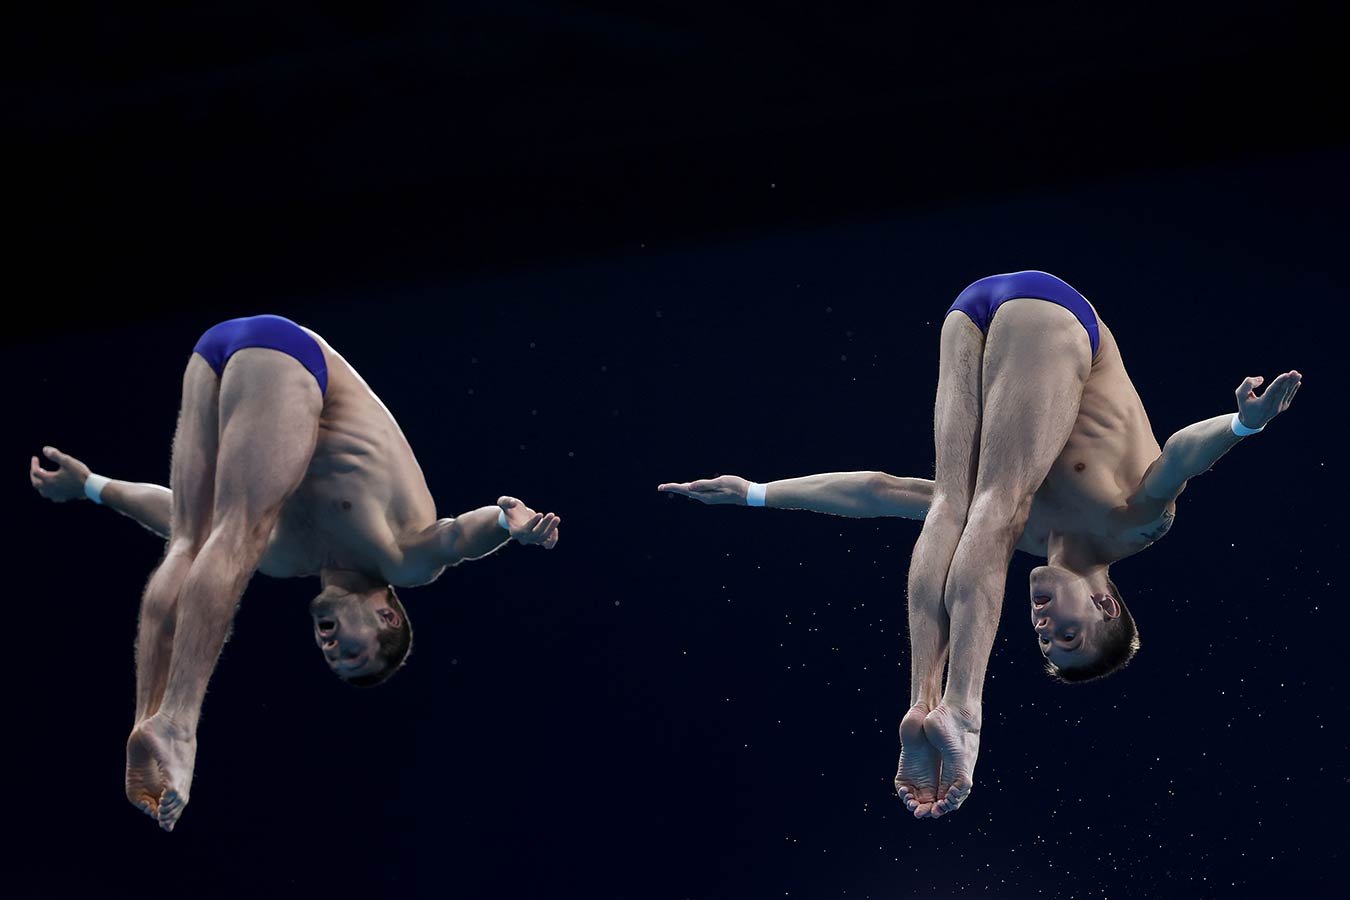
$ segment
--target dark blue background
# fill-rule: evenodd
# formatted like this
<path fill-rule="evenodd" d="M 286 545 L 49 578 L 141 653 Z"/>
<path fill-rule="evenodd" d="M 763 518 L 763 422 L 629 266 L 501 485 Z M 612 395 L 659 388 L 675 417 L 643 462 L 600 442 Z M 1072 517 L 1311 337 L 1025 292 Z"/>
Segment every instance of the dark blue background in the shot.
<path fill-rule="evenodd" d="M 9 539 L 7 896 L 194 896 L 731 897 L 1242 897 L 1278 885 L 1300 896 L 1333 896 L 1344 876 L 1345 733 L 1341 398 L 1346 149 L 1314 120 L 1270 143 L 1216 148 L 1212 135 L 1153 119 L 1138 145 L 1172 145 L 1137 164 L 1100 142 L 1065 149 L 1063 134 L 997 134 L 987 148 L 924 172 L 921 153 L 850 166 L 842 148 L 783 167 L 732 166 L 739 194 L 698 179 L 654 193 L 662 179 L 619 141 L 595 140 L 597 158 L 579 175 L 638 192 L 646 206 L 568 204 L 567 179 L 506 160 L 455 208 L 483 214 L 484 244 L 521 238 L 475 262 L 455 254 L 456 234 L 414 202 L 396 231 L 424 235 L 414 253 L 372 219 L 335 243 L 320 209 L 295 234 L 296 256 L 255 252 L 325 181 L 301 189 L 292 208 L 209 182 L 198 143 L 180 171 L 206 206 L 188 211 L 167 169 L 136 173 L 149 209 L 179 209 L 180 228 L 123 203 L 126 186 L 106 172 L 64 244 L 36 233 L 17 270 L 33 276 L 0 357 L 12 409 L 5 435 Z M 1191 422 L 1230 411 L 1241 378 L 1299 368 L 1306 380 L 1293 410 L 1190 484 L 1169 539 L 1112 570 L 1139 621 L 1144 649 L 1120 676 L 1078 688 L 1050 683 L 1019 612 L 1031 558 L 1016 557 L 986 692 L 986 724 L 974 795 L 955 817 L 913 822 L 891 789 L 908 675 L 903 583 L 918 523 L 704 507 L 655 493 L 656 483 L 732 472 L 757 480 L 853 468 L 930 477 L 938 324 L 953 295 L 978 276 L 1021 268 L 1052 270 L 1085 292 L 1114 332 L 1160 441 Z M 514 546 L 403 595 L 418 634 L 408 670 L 369 693 L 336 684 L 311 648 L 305 604 L 318 582 L 253 581 L 207 699 L 192 803 L 176 833 L 163 835 L 122 799 L 123 743 L 131 723 L 135 605 L 161 543 L 106 509 L 41 502 L 19 472 L 42 444 L 56 444 L 109 476 L 165 483 L 182 367 L 198 334 L 219 318 L 267 311 L 287 315 L 322 332 L 363 374 L 402 424 L 445 516 L 512 494 L 566 518 L 556 552 Z M 512 225 L 491 200 L 514 168 L 546 187 L 536 228 Z M 971 170 L 978 189 L 961 189 L 961 172 L 1005 143 L 1018 146 L 1004 180 Z M 78 156 L 81 134 L 33 118 L 25 135 Z M 760 111 L 745 126 L 744 147 L 774 144 L 776 114 Z M 125 151 L 159 136 L 82 126 Z M 650 166 L 674 172 L 692 157 L 654 142 Z M 1052 142 L 1071 170 L 1034 165 L 1033 141 Z M 1050 86 L 1013 81 L 1016 96 L 1054 106 Z M 233 272 L 224 230 L 251 219 Z M 1126 97 L 1132 80 L 1101 59 L 1098 77 Z M 165 50 L 156 103 L 183 77 Z M 563 132 L 538 128 L 539 155 L 567 150 Z M 135 241 L 100 215 L 117 207 L 143 230 Z M 707 121 L 674 117 L 660 135 L 702 134 Z M 263 162 L 249 162 L 255 187 L 283 178 Z M 604 109 L 607 95 L 584 79 L 571 85 Z M 260 146 L 278 137 L 236 111 Z M 37 202 L 28 210 L 45 228 L 59 217 Z M 55 75 L 30 96 L 57 103 Z M 525 191 L 502 202 L 527 216 Z M 529 27 L 554 34 L 541 8 Z M 881 128 L 895 148 L 913 137 Z M 593 21 L 569 8 L 559 22 Z"/>

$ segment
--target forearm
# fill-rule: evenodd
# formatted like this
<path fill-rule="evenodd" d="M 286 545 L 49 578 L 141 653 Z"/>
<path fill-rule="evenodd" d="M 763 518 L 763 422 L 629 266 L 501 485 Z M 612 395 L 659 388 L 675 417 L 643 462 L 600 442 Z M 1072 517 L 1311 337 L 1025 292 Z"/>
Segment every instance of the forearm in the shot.
<path fill-rule="evenodd" d="M 1244 439 L 1234 433 L 1231 427 L 1232 413 L 1227 413 L 1189 425 L 1172 435 L 1164 445 L 1162 457 L 1164 464 L 1158 468 L 1171 473 L 1171 481 L 1182 480 L 1206 472 L 1225 454 Z M 1146 490 L 1151 486 L 1146 483 Z"/>
<path fill-rule="evenodd" d="M 441 546 L 446 565 L 455 565 L 462 561 L 479 559 L 490 554 L 508 542 L 511 534 L 499 524 L 500 507 L 492 505 L 478 508 L 450 520 L 442 536 Z"/>
<path fill-rule="evenodd" d="M 160 485 L 110 480 L 104 487 L 101 493 L 102 504 L 136 521 L 144 527 L 162 537 L 168 538 L 172 516 L 172 491 Z"/>
<path fill-rule="evenodd" d="M 773 481 L 766 484 L 765 505 L 772 508 L 799 509 L 834 515 L 864 518 L 877 517 L 899 517 L 917 520 L 924 519 L 931 501 L 933 482 L 925 479 L 896 477 L 880 472 L 842 472 L 820 474 Z"/>

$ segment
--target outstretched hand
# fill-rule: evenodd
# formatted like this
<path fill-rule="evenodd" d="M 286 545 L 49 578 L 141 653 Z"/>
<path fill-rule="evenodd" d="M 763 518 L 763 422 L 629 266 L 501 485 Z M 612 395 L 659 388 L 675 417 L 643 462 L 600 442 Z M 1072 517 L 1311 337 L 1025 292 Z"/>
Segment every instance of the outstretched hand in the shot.
<path fill-rule="evenodd" d="M 658 486 L 657 491 L 677 494 L 698 500 L 703 503 L 716 505 L 720 504 L 747 505 L 747 495 L 750 482 L 746 479 L 732 475 L 723 475 L 710 479 L 700 480 L 687 483 L 666 483 Z"/>
<path fill-rule="evenodd" d="M 555 547 L 559 539 L 560 517 L 552 513 L 544 514 L 535 512 L 516 498 L 502 495 L 496 503 L 505 512 L 511 538 L 522 544 L 538 544 L 549 550 Z"/>
<path fill-rule="evenodd" d="M 1278 376 L 1258 398 L 1254 389 L 1264 382 L 1263 376 L 1248 376 L 1236 391 L 1239 419 L 1243 425 L 1249 428 L 1261 428 L 1280 413 L 1288 409 L 1301 383 L 1302 376 L 1296 369 Z"/>
<path fill-rule="evenodd" d="M 58 466 L 54 471 L 42 467 L 37 456 L 32 457 L 30 463 L 30 481 L 41 496 L 55 502 L 62 502 L 85 498 L 84 485 L 90 473 L 89 467 L 79 460 L 64 453 L 53 447 L 48 446 L 43 448 L 44 457 Z"/>

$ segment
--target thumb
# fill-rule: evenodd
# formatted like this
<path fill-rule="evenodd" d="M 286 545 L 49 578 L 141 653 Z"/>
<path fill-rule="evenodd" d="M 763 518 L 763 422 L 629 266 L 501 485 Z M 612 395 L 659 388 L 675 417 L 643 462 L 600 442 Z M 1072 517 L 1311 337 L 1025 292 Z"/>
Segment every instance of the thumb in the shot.
<path fill-rule="evenodd" d="M 504 510 L 509 510 L 519 505 L 520 501 L 512 497 L 506 496 L 500 496 L 496 504 Z"/>
<path fill-rule="evenodd" d="M 44 456 L 51 461 L 59 463 L 63 461 L 65 455 L 52 446 L 43 446 L 43 452 Z"/>

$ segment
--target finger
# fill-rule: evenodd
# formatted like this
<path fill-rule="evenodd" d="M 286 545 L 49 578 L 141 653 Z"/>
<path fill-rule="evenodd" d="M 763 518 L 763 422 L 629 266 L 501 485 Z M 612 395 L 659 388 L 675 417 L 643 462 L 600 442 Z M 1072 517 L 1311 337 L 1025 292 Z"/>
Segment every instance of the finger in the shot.
<path fill-rule="evenodd" d="M 556 517 L 551 513 L 543 516 L 536 526 L 532 527 L 531 534 L 538 539 L 542 539 L 551 528 Z"/>
<path fill-rule="evenodd" d="M 43 451 L 44 455 L 50 460 L 59 465 L 65 465 L 70 459 L 68 455 L 51 446 L 44 446 Z"/>
<path fill-rule="evenodd" d="M 543 513 L 536 513 L 533 517 L 529 519 L 527 523 L 522 527 L 525 532 L 532 532 L 534 528 L 540 521 L 543 517 Z"/>
<path fill-rule="evenodd" d="M 690 486 L 688 483 L 661 483 L 656 490 L 666 492 L 685 490 L 688 490 Z"/>

